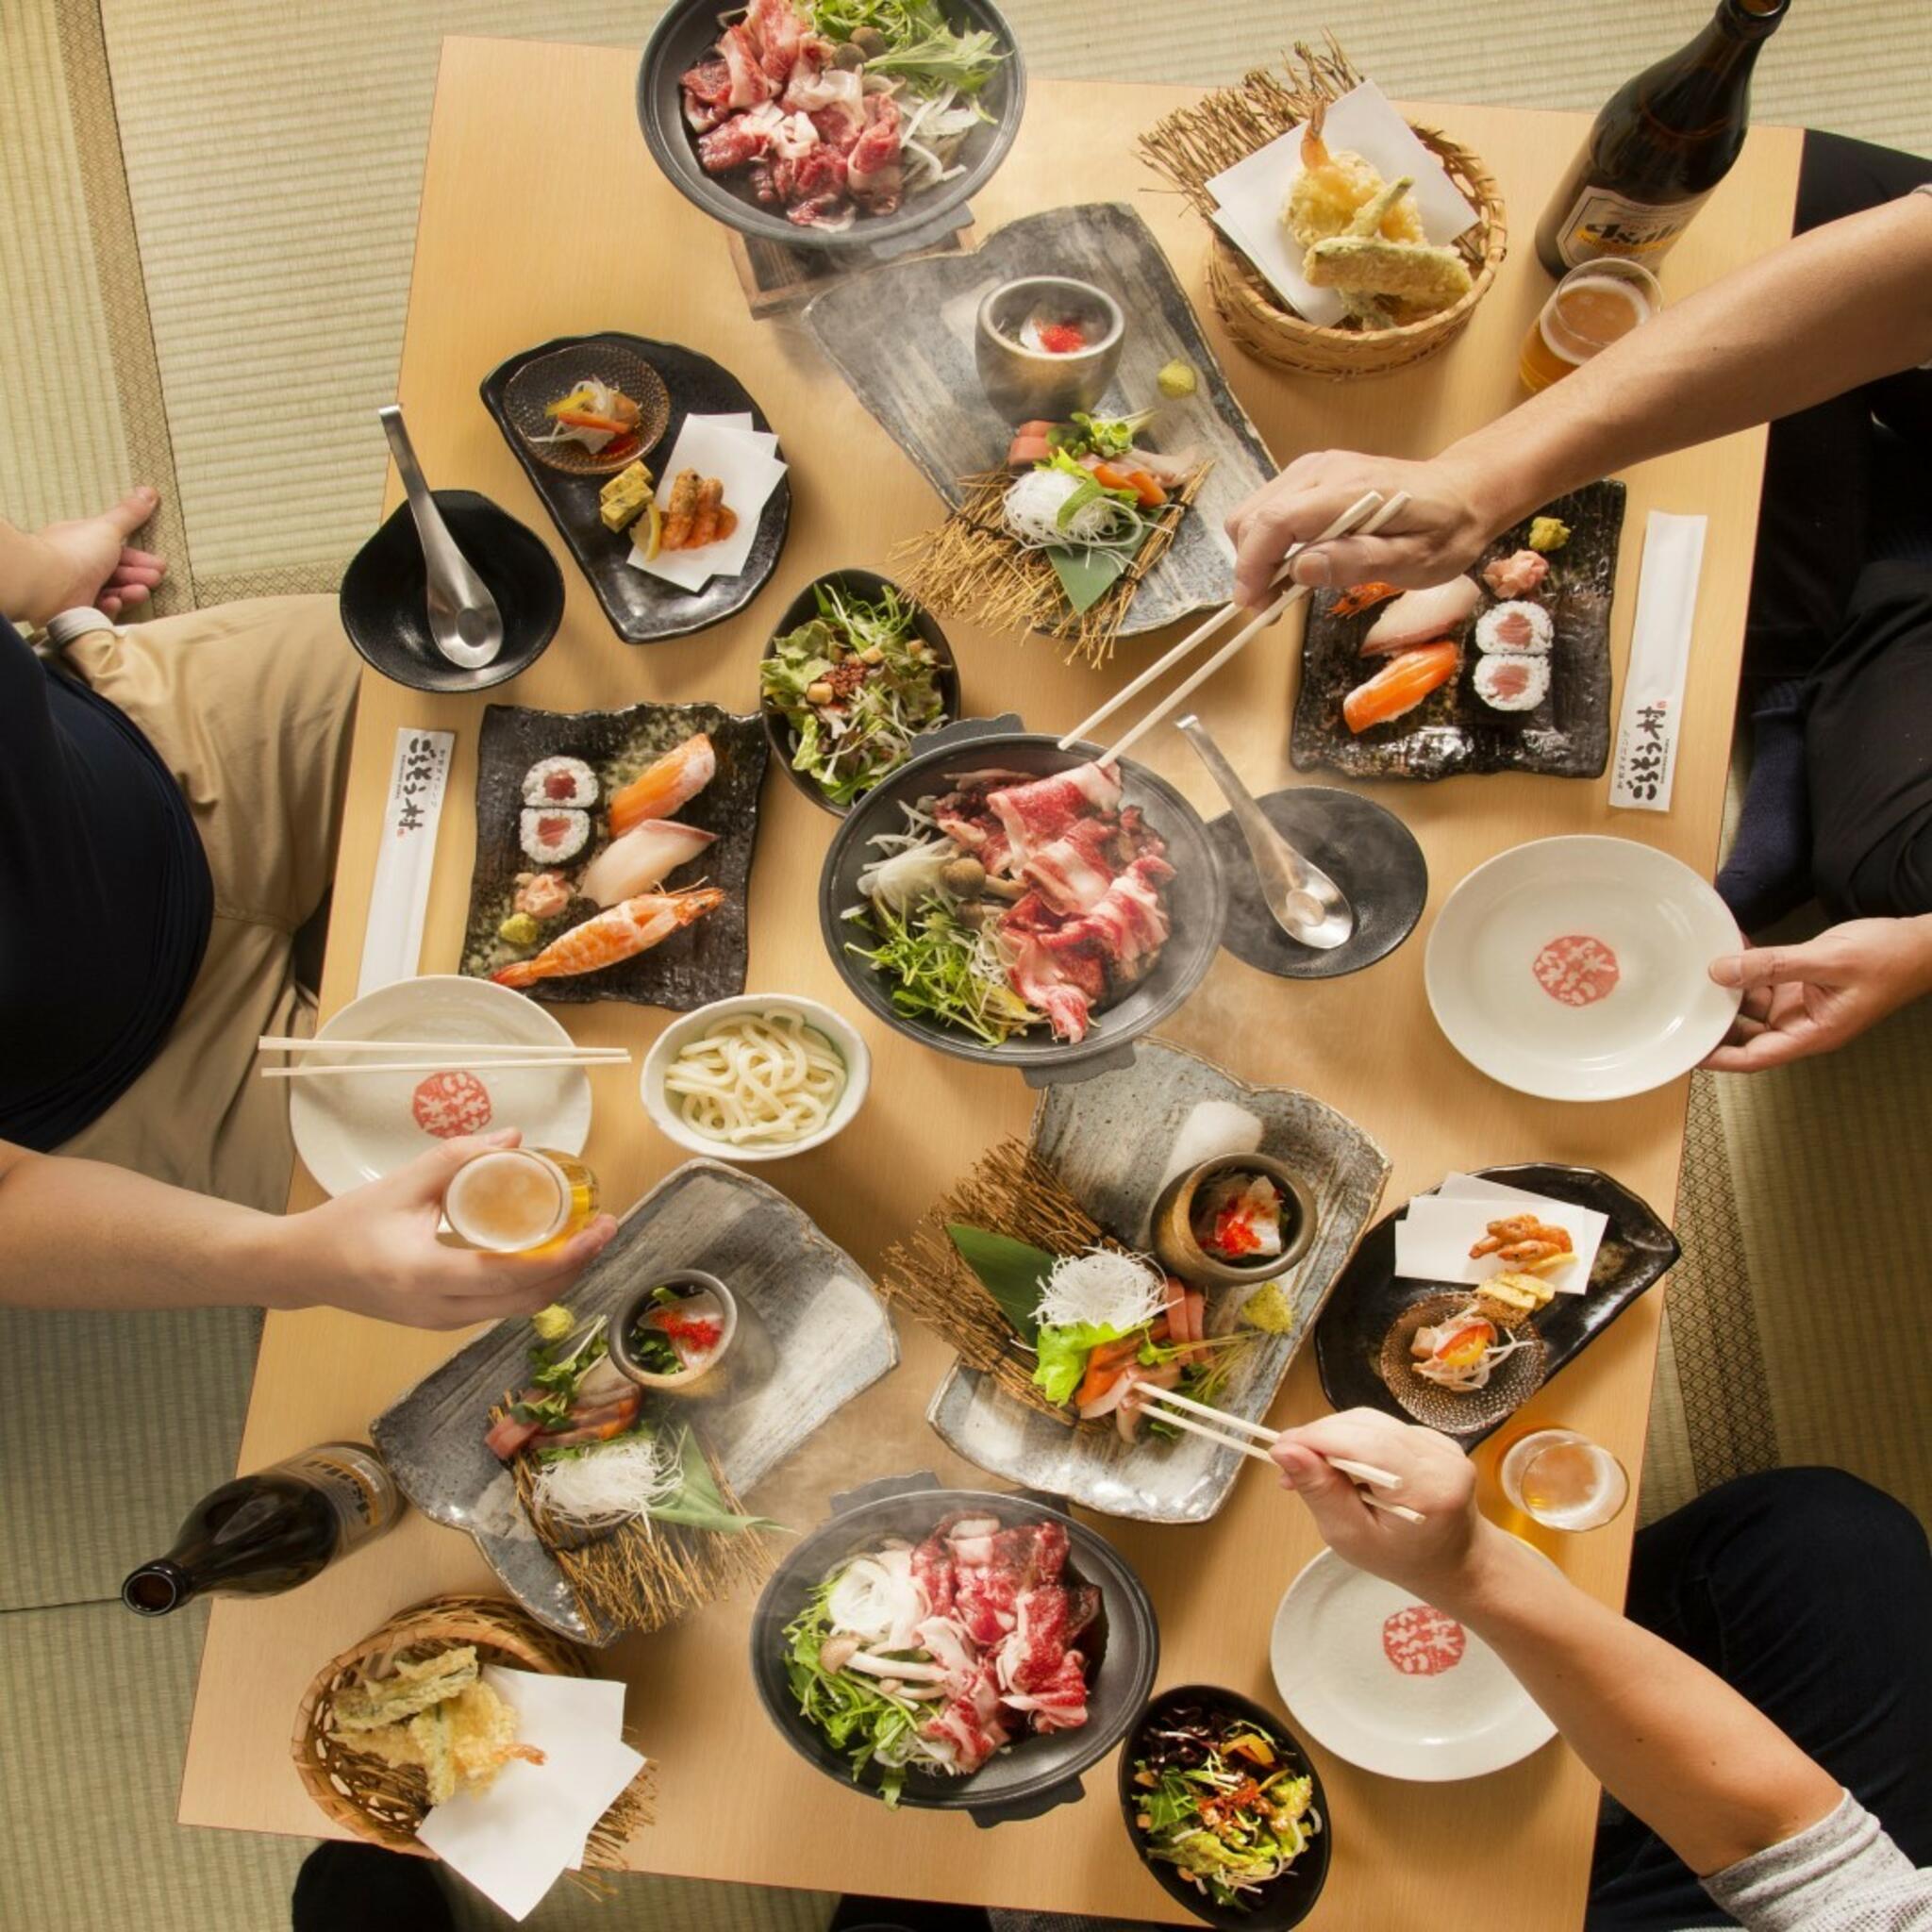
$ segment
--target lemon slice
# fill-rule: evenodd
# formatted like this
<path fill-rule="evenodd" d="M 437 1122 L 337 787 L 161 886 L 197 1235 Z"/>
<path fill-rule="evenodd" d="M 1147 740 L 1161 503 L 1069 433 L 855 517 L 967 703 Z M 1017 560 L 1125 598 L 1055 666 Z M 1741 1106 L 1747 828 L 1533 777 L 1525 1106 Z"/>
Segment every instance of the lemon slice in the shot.
<path fill-rule="evenodd" d="M 654 560 L 658 555 L 661 547 L 662 517 L 660 507 L 653 497 L 646 503 L 642 514 L 644 525 L 641 546 L 645 561 Z"/>

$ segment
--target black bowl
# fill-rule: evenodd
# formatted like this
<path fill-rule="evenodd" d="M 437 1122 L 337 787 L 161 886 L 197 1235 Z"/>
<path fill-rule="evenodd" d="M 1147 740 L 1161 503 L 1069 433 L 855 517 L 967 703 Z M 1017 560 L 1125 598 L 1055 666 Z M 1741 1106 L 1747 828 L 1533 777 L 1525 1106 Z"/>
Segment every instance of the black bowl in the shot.
<path fill-rule="evenodd" d="M 766 1712 L 794 1750 L 832 1779 L 866 1796 L 877 1796 L 878 1773 L 870 1766 L 855 1783 L 850 1763 L 798 1709 L 787 1678 L 784 1631 L 819 1582 L 846 1558 L 876 1546 L 882 1537 L 920 1540 L 946 1514 L 991 1515 L 1009 1527 L 1054 1520 L 1065 1529 L 1071 1544 L 1066 1574 L 1101 1591 L 1101 1616 L 1079 1641 L 1090 1670 L 1089 1721 L 1079 1729 L 1025 1737 L 968 1778 L 908 1771 L 900 1801 L 904 1807 L 967 1811 L 982 1827 L 1040 1815 L 1084 1794 L 1079 1774 L 1111 1751 L 1138 1718 L 1158 1669 L 1158 1635 L 1152 1606 L 1138 1576 L 1107 1541 L 1048 1499 L 1026 1493 L 943 1490 L 930 1472 L 881 1479 L 832 1499 L 833 1517 L 797 1543 L 766 1585 L 756 1608 L 751 1632 L 751 1670 Z"/>
<path fill-rule="evenodd" d="M 495 598 L 505 625 L 504 644 L 495 661 L 477 669 L 461 669 L 440 655 L 428 629 L 426 573 L 422 547 L 407 501 L 395 510 L 351 561 L 342 578 L 339 599 L 342 625 L 356 649 L 371 666 L 393 681 L 425 692 L 459 693 L 487 690 L 518 675 L 541 655 L 559 626 L 565 602 L 560 570 L 537 534 L 482 495 L 462 490 L 437 490 L 431 493 L 458 546 Z"/>
<path fill-rule="evenodd" d="M 1172 1688 L 1150 1699 L 1128 1731 L 1119 1760 L 1118 1788 L 1124 1823 L 1138 1856 L 1160 1886 L 1180 1906 L 1208 1924 L 1234 1932 L 1283 1932 L 1301 1924 L 1314 1907 L 1328 1875 L 1333 1838 L 1332 1821 L 1320 1774 L 1304 1748 L 1277 1716 L 1240 1693 L 1219 1687 L 1196 1684 Z M 1311 1778 L 1311 1807 L 1323 1824 L 1292 1867 L 1246 1904 L 1221 1907 L 1183 1877 L 1174 1866 L 1151 1859 L 1135 1821 L 1139 1793 L 1131 1779 L 1143 1731 L 1174 1708 L 1190 1703 L 1218 1707 L 1261 1728 L 1281 1744 L 1294 1773 Z"/>
<path fill-rule="evenodd" d="M 1205 824 L 1191 804 L 1168 782 L 1130 758 L 1120 762 L 1125 803 L 1142 808 L 1150 827 L 1165 840 L 1175 875 L 1166 888 L 1171 934 L 1150 972 L 1123 997 L 1095 1011 L 1084 1041 L 1069 1043 L 1032 1032 L 990 1047 L 960 1029 L 896 1009 L 885 975 L 847 952 L 847 943 L 865 937 L 843 913 L 862 902 L 857 880 L 873 855 L 872 837 L 904 829 L 900 805 L 942 789 L 947 774 L 996 768 L 1040 776 L 1065 770 L 1097 756 L 1098 747 L 1077 745 L 1062 752 L 1052 733 L 1024 733 L 1016 715 L 992 720 L 970 719 L 930 735 L 924 751 L 856 802 L 832 841 L 820 878 L 820 922 L 825 945 L 846 984 L 865 1006 L 891 1027 L 937 1050 L 980 1063 L 1016 1067 L 1033 1085 L 1085 1079 L 1132 1062 L 1134 1040 L 1157 1027 L 1185 1003 L 1214 963 L 1224 916 L 1224 887 Z"/>
<path fill-rule="evenodd" d="M 785 246 L 853 253 L 893 242 L 890 253 L 904 252 L 962 225 L 965 217 L 948 218 L 978 191 L 1000 165 L 1017 134 L 1024 104 L 1025 72 L 1017 39 L 991 0 L 941 0 L 943 10 L 955 27 L 992 30 L 1008 53 L 977 97 L 991 118 L 967 135 L 956 158 L 965 172 L 906 202 L 892 215 L 860 216 L 843 232 L 802 227 L 758 207 L 723 178 L 707 175 L 698 161 L 693 137 L 684 115 L 679 77 L 705 58 L 720 36 L 718 0 L 673 0 L 645 45 L 636 83 L 636 111 L 647 146 L 675 187 L 700 208 L 742 234 Z"/>
<path fill-rule="evenodd" d="M 778 639 L 818 616 L 815 592 L 823 585 L 862 599 L 876 600 L 887 590 L 896 591 L 912 610 L 914 631 L 937 655 L 936 677 L 944 710 L 935 730 L 959 718 L 961 699 L 958 666 L 946 636 L 928 611 L 891 580 L 874 572 L 855 568 L 825 573 L 806 585 L 786 608 L 762 655 L 769 659 L 774 653 Z M 813 776 L 793 767 L 791 761 L 796 746 L 796 735 L 784 714 L 761 694 L 760 711 L 774 763 L 799 791 L 820 808 L 841 818 L 853 808 L 833 803 Z"/>

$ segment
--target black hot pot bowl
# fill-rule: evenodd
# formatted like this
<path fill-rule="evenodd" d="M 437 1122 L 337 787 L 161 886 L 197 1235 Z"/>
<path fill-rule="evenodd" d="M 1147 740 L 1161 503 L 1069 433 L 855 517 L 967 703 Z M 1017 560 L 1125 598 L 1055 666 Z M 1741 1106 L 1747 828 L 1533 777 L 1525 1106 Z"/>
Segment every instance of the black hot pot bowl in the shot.
<path fill-rule="evenodd" d="M 888 1537 L 918 1542 L 944 1517 L 964 1514 L 996 1518 L 1004 1528 L 1055 1520 L 1066 1530 L 1070 1543 L 1066 1579 L 1098 1588 L 1102 1609 L 1078 1644 L 1088 1659 L 1089 1721 L 1079 1729 L 1026 1736 L 968 1777 L 908 1770 L 900 1803 L 908 1807 L 966 1811 L 982 1827 L 1041 1815 L 1083 1795 L 1081 1774 L 1110 1753 L 1141 1716 L 1158 1669 L 1159 1637 L 1152 1607 L 1141 1580 L 1107 1541 L 1049 1499 L 1031 1493 L 942 1489 L 930 1472 L 880 1479 L 832 1499 L 832 1516 L 793 1547 L 760 1595 L 751 1627 L 751 1665 L 758 1694 L 769 1716 L 792 1748 L 832 1780 L 876 1797 L 879 1775 L 871 1766 L 854 1781 L 849 1761 L 799 1711 L 787 1677 L 785 1631 L 819 1583 L 845 1560 L 877 1547 Z"/>
<path fill-rule="evenodd" d="M 1170 935 L 1153 967 L 1124 996 L 1095 1011 L 1085 1038 L 1077 1042 L 1057 1041 L 1040 1028 L 992 1047 L 950 1024 L 901 1012 L 892 1003 L 890 978 L 848 949 L 867 943 L 866 929 L 844 915 L 864 903 L 857 881 L 877 853 L 873 837 L 904 830 L 903 805 L 949 789 L 948 777 L 994 769 L 1037 778 L 1089 761 L 1100 747 L 1077 744 L 1062 752 L 1053 734 L 1024 732 L 1017 715 L 967 720 L 923 736 L 921 753 L 854 804 L 831 843 L 821 874 L 820 920 L 824 942 L 845 983 L 867 1008 L 894 1029 L 936 1050 L 983 1064 L 1013 1066 L 1035 1087 L 1082 1080 L 1132 1064 L 1134 1042 L 1177 1011 L 1203 980 L 1217 956 L 1225 908 L 1225 891 L 1205 823 L 1185 797 L 1167 781 L 1130 758 L 1120 760 L 1124 805 L 1141 808 L 1148 825 L 1163 838 L 1175 875 L 1165 887 Z"/>

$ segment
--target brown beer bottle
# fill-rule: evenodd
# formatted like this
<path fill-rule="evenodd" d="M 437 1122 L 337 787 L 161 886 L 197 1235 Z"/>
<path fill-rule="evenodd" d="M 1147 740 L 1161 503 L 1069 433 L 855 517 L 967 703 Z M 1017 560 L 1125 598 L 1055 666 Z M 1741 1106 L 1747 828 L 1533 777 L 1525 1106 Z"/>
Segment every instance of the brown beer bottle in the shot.
<path fill-rule="evenodd" d="M 1759 48 L 1787 13 L 1790 0 L 1721 0 L 1712 20 L 1690 43 L 1624 84 L 1607 103 L 1538 225 L 1535 246 L 1544 267 L 1553 276 L 1602 256 L 1630 257 L 1654 268 L 1738 158 L 1748 125 L 1750 78 Z"/>
<path fill-rule="evenodd" d="M 267 1595 L 292 1589 L 315 1576 L 335 1558 L 387 1529 L 401 1511 L 401 1496 L 373 1448 L 361 1443 L 331 1442 L 220 1486 L 196 1504 L 168 1554 L 135 1569 L 124 1581 L 121 1597 L 127 1607 L 143 1615 L 163 1616 L 197 1595 L 211 1593 Z"/>

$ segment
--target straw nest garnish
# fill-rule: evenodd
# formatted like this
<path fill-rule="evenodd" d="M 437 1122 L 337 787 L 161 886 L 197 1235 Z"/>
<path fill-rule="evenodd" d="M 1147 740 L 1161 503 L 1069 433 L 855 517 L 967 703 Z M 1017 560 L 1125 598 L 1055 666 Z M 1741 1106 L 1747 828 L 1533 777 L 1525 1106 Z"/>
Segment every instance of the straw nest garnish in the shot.
<path fill-rule="evenodd" d="M 479 1662 L 549 1674 L 589 1676 L 592 1667 L 584 1651 L 506 1600 L 449 1595 L 405 1610 L 326 1665 L 310 1683 L 297 1714 L 291 1748 L 303 1783 L 325 1815 L 354 1835 L 392 1851 L 430 1857 L 415 1834 L 430 1805 L 426 1774 L 420 1766 L 393 1764 L 356 1749 L 356 1733 L 337 1731 L 334 1712 L 338 1695 L 392 1676 L 399 1662 L 417 1663 L 465 1644 L 475 1649 Z M 591 1872 L 623 1870 L 626 1841 L 654 1821 L 655 1768 L 647 1763 L 592 1827 L 587 1843 L 584 1873 L 568 1874 L 575 1883 L 599 1895 L 609 1891 Z M 627 1741 L 643 1751 L 644 1740 L 626 1730 Z"/>
<path fill-rule="evenodd" d="M 1212 464 L 1204 462 L 1149 523 L 1148 534 L 1115 585 L 1084 612 L 1073 612 L 1053 566 L 1040 551 L 1025 549 L 1007 527 L 1003 504 L 1015 477 L 1004 468 L 962 479 L 963 499 L 940 525 L 900 542 L 892 552 L 903 586 L 937 616 L 965 616 L 992 629 L 1021 635 L 1036 630 L 1061 641 L 1066 661 L 1083 660 L 1097 669 L 1107 663 L 1140 585 L 1164 556 Z"/>
<path fill-rule="evenodd" d="M 541 1465 L 533 1455 L 519 1455 L 511 1465 L 519 1502 L 572 1589 L 593 1642 L 601 1645 L 624 1631 L 652 1632 L 743 1587 L 759 1587 L 774 1569 L 774 1556 L 766 1536 L 756 1526 L 729 1532 L 698 1528 L 641 1516 L 592 1532 L 544 1512 L 536 1502 Z M 703 1458 L 728 1510 L 742 1515 L 741 1505 L 707 1449 Z M 506 1414 L 514 1395 L 507 1395 L 491 1420 Z"/>
<path fill-rule="evenodd" d="M 965 1224 L 1062 1256 L 1080 1256 L 1096 1249 L 1133 1257 L 1133 1251 L 1108 1237 L 1055 1174 L 1024 1142 L 1012 1138 L 998 1143 L 919 1221 L 909 1235 L 885 1251 L 876 1283 L 881 1295 L 941 1335 L 965 1366 L 990 1377 L 1002 1392 L 1063 1424 L 1111 1432 L 1111 1420 L 1081 1424 L 1073 1411 L 1054 1403 L 1032 1382 L 1035 1356 L 1020 1341 L 996 1301 L 961 1256 L 948 1231 L 948 1224 Z"/>

